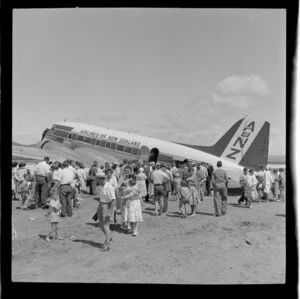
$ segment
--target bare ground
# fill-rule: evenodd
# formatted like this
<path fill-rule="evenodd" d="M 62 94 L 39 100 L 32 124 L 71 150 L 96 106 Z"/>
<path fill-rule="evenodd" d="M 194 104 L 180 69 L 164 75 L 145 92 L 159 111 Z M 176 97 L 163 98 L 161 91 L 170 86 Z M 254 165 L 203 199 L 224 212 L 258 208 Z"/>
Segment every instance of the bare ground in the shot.
<path fill-rule="evenodd" d="M 73 217 L 61 220 L 59 234 L 63 239 L 48 243 L 42 238 L 50 231 L 50 224 L 45 218 L 45 210 L 18 210 L 19 202 L 13 202 L 12 212 L 18 236 L 12 243 L 12 280 L 30 282 L 90 282 L 146 283 L 207 284 L 252 284 L 285 283 L 285 204 L 276 202 L 264 203 L 253 203 L 252 209 L 236 206 L 237 196 L 228 198 L 228 213 L 223 217 L 214 217 L 213 212 L 213 201 L 211 196 L 206 197 L 200 207 L 200 213 L 193 218 L 181 219 L 178 210 L 178 202 L 169 201 L 169 215 L 156 217 L 151 215 L 154 206 L 150 203 L 144 203 L 143 210 L 144 221 L 140 227 L 140 234 L 136 238 L 123 233 L 115 227 L 111 248 L 107 253 L 100 250 L 105 237 L 95 222 L 91 219 L 98 205 L 97 199 L 92 196 L 86 195 L 80 209 L 75 209 Z M 77 238 L 73 241 L 69 238 L 73 235 Z M 30 221 L 30 217 L 36 218 Z"/>

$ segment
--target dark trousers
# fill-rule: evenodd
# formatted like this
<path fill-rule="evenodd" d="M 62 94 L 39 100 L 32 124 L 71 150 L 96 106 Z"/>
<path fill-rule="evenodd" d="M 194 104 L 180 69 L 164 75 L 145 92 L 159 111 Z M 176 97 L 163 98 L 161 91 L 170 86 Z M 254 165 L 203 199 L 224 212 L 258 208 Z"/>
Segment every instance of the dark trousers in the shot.
<path fill-rule="evenodd" d="M 36 185 L 35 189 L 37 204 L 44 205 L 46 205 L 46 201 L 47 201 L 49 186 L 48 188 L 48 183 L 46 182 L 46 178 L 42 176 L 36 176 Z"/>
<path fill-rule="evenodd" d="M 164 196 L 163 201 L 163 211 L 161 212 L 166 213 L 167 213 L 168 209 L 168 196 Z"/>
<path fill-rule="evenodd" d="M 245 191 L 243 187 L 242 188 L 242 192 L 241 196 L 238 201 L 240 203 L 244 201 L 245 199 L 245 195 L 244 197 Z"/>
<path fill-rule="evenodd" d="M 211 181 L 210 177 L 207 177 L 206 180 L 206 191 L 207 195 L 210 195 L 211 193 Z"/>
<path fill-rule="evenodd" d="M 218 215 L 222 214 L 226 214 L 227 210 L 227 188 L 225 184 L 226 183 L 219 183 L 214 185 L 214 202 L 215 214 Z"/>
<path fill-rule="evenodd" d="M 75 190 L 70 186 L 72 185 L 60 185 L 59 189 L 59 196 L 62 207 L 61 208 L 61 213 L 64 217 L 65 216 L 67 215 L 71 217 L 72 215 L 72 211 L 73 201 Z"/>
<path fill-rule="evenodd" d="M 90 195 L 96 195 L 96 191 L 97 183 L 96 178 L 95 180 L 91 180 L 89 181 L 90 183 Z"/>
<path fill-rule="evenodd" d="M 145 180 L 146 184 L 146 190 L 148 190 L 148 186 L 149 184 L 148 179 Z M 149 194 L 147 193 L 146 197 L 145 195 L 145 200 L 148 201 L 149 199 Z"/>

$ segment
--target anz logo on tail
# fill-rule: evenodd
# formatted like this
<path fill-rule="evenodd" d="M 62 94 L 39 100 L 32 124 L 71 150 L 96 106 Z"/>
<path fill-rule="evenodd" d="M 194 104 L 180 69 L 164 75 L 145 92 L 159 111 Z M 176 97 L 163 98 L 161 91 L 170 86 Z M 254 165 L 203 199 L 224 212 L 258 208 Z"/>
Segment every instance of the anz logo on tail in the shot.
<path fill-rule="evenodd" d="M 261 126 L 259 125 L 254 121 L 250 121 L 247 125 L 247 122 L 243 127 L 243 122 L 241 125 L 238 129 L 225 149 L 222 155 L 222 157 L 228 160 L 238 163 L 240 162 L 243 156 L 247 151 L 257 135 L 258 131 Z"/>

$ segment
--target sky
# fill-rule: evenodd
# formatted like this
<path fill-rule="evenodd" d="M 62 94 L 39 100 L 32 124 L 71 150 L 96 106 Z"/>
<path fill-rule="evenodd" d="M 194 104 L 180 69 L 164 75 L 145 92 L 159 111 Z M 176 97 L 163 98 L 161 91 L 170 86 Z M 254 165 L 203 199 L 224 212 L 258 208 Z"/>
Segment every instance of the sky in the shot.
<path fill-rule="evenodd" d="M 203 145 L 212 145 L 237 121 L 247 115 L 254 119 L 270 121 L 271 125 L 269 155 L 286 155 L 286 99 L 285 95 L 286 61 L 286 11 L 275 9 L 234 9 L 118 8 L 77 8 L 71 9 L 17 9 L 13 11 L 13 140 L 27 144 L 40 140 L 42 131 L 56 122 L 68 120 L 121 130 L 171 141 Z"/>

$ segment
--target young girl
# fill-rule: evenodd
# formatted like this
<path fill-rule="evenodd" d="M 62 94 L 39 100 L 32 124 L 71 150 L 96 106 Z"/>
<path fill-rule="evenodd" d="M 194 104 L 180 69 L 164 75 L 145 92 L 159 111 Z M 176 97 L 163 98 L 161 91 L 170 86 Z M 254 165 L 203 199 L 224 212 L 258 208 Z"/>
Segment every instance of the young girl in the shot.
<path fill-rule="evenodd" d="M 60 198 L 52 191 L 50 194 L 51 200 L 50 198 L 49 207 L 50 209 L 46 216 L 50 215 L 50 219 L 51 227 L 52 230 L 46 238 L 45 240 L 49 242 L 50 240 L 50 238 L 57 239 L 58 239 L 58 235 L 57 230 L 58 228 L 59 218 L 61 211 L 61 205 L 58 198 Z"/>
<path fill-rule="evenodd" d="M 126 200 L 126 208 L 124 217 L 126 222 L 127 220 L 130 224 L 130 227 L 128 233 L 132 233 L 132 236 L 137 236 L 138 234 L 138 223 L 143 221 L 141 205 L 140 197 L 141 199 L 141 194 L 137 185 L 136 177 L 134 174 L 130 174 L 132 175 L 129 175 L 129 185 L 124 191 L 125 194 L 123 198 Z"/>
<path fill-rule="evenodd" d="M 188 186 L 189 191 L 190 189 L 191 197 L 191 214 L 188 216 L 195 216 L 197 207 L 200 202 L 200 197 L 198 192 L 196 188 L 196 184 L 195 184 L 194 180 L 190 179 L 187 180 Z"/>
<path fill-rule="evenodd" d="M 186 218 L 187 216 L 187 207 L 191 202 L 191 193 L 187 186 L 187 184 L 185 180 L 184 179 L 181 183 L 180 198 L 179 208 L 182 214 L 182 218 Z"/>

